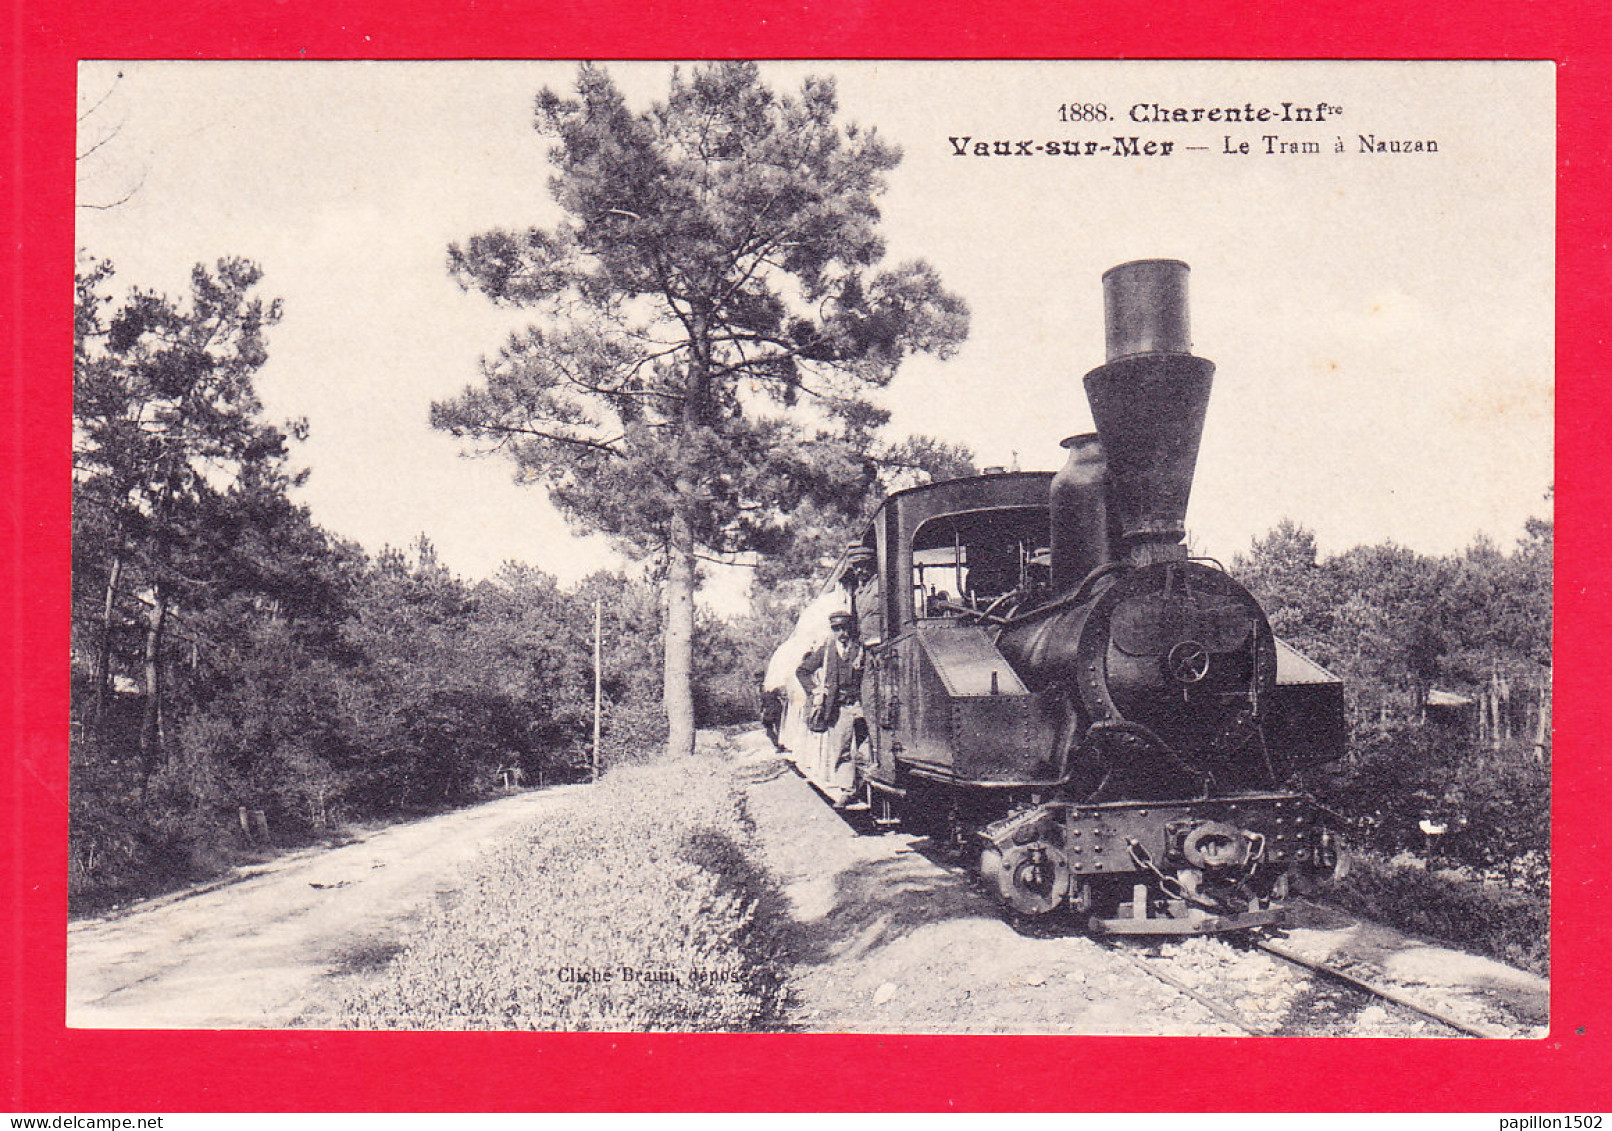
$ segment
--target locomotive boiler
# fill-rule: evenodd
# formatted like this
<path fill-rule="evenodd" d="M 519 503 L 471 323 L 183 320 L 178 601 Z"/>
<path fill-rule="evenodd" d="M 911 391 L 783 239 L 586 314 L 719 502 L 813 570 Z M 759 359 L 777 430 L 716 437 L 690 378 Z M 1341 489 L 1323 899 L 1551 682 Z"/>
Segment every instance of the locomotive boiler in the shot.
<path fill-rule="evenodd" d="M 802 693 L 791 678 L 804 648 L 817 644 L 830 609 L 851 611 L 864 649 L 862 712 L 839 784 L 849 778 L 876 819 L 911 826 L 975 860 L 981 874 L 1019 916 L 1072 912 L 1108 933 L 1203 933 L 1276 923 L 1292 876 L 1329 863 L 1330 840 L 1307 796 L 1290 784 L 1300 769 L 1341 756 L 1345 741 L 1342 684 L 1275 636 L 1257 600 L 1217 564 L 1188 554 L 1184 523 L 1215 365 L 1191 353 L 1184 262 L 1149 259 L 1120 265 L 1103 274 L 1107 361 L 1083 378 L 1096 431 L 1064 441 L 1069 458 L 1062 471 L 988 474 L 900 491 L 885 499 L 771 665 L 766 682 L 791 696 L 780 736 L 812 778 L 823 778 L 834 759 L 801 755 L 818 737 L 801 726 Z"/>

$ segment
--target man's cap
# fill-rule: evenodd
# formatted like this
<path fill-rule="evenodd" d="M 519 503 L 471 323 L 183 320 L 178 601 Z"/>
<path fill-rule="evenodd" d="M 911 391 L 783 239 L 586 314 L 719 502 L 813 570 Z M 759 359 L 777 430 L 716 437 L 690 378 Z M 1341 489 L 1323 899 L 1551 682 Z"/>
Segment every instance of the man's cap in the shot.
<path fill-rule="evenodd" d="M 851 623 L 853 618 L 851 613 L 843 611 L 838 611 L 830 614 L 829 619 L 829 623 L 831 627 Z"/>

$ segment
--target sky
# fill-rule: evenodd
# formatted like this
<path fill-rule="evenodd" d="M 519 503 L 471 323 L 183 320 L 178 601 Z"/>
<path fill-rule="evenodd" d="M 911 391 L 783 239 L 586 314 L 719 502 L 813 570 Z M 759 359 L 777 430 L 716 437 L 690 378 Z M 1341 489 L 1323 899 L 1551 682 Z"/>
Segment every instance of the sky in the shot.
<path fill-rule="evenodd" d="M 1285 517 L 1313 529 L 1323 554 L 1387 540 L 1433 555 L 1459 551 L 1481 533 L 1508 547 L 1531 515 L 1548 515 L 1553 471 L 1554 76 L 1551 63 L 824 62 L 763 65 L 775 88 L 795 89 L 809 73 L 835 77 L 844 120 L 875 128 L 906 154 L 881 202 L 890 262 L 926 258 L 973 310 L 970 340 L 952 360 L 913 359 L 883 395 L 896 434 L 925 433 L 973 447 L 979 464 L 1053 470 L 1063 463 L 1059 439 L 1091 428 L 1080 377 L 1104 361 L 1101 272 L 1124 261 L 1162 256 L 1190 263 L 1194 351 L 1218 364 L 1187 524 L 1194 549 L 1228 561 Z M 495 227 L 552 226 L 561 216 L 547 193 L 549 140 L 532 129 L 532 99 L 541 88 L 569 89 L 576 65 L 556 62 L 85 62 L 80 69 L 80 249 L 115 263 L 120 283 L 181 294 L 193 263 L 243 255 L 264 268 L 263 292 L 285 300 L 257 386 L 271 419 L 307 418 L 311 433 L 296 459 L 312 473 L 298 495 L 322 526 L 373 551 L 426 534 L 455 572 L 480 579 L 515 558 L 571 581 L 619 562 L 599 539 L 577 539 L 537 488 L 516 486 L 509 462 L 464 456 L 459 442 L 428 427 L 429 406 L 476 381 L 479 360 L 532 318 L 460 290 L 445 270 L 448 244 Z M 670 63 L 610 65 L 633 107 L 664 97 Z M 748 575 L 735 569 L 709 586 L 716 605 L 734 607 Z M 1115 154 L 1117 136 L 1171 147 L 1152 156 Z M 1226 121 L 1226 109 L 1271 109 L 1267 122 Z M 974 156 L 979 141 L 1007 142 L 1008 156 Z M 1283 104 L 1310 109 L 1310 122 L 1282 122 Z M 1378 152 L 1388 142 L 1421 142 L 1409 152 Z"/>

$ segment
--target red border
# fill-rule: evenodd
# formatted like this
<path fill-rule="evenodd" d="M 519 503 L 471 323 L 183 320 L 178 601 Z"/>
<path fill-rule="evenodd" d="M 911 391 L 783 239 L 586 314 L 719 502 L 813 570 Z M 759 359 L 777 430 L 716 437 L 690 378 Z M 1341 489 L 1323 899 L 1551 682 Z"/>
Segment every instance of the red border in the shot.
<path fill-rule="evenodd" d="M 740 17 L 723 0 L 569 3 L 252 0 L 223 5 L 207 0 L 19 0 L 0 37 L 16 131 L 4 185 L 18 259 L 6 298 L 8 433 L 1 453 L 13 632 L 5 657 L 13 805 L 8 809 L 2 997 L 15 995 L 0 1066 L 11 1111 L 819 1110 L 850 1105 L 860 1110 L 1477 1110 L 1537 1113 L 1612 1109 L 1609 996 L 1602 973 L 1612 902 L 1605 897 L 1609 771 L 1597 738 L 1612 719 L 1590 676 L 1612 630 L 1602 543 L 1608 514 L 1607 398 L 1598 387 L 1609 309 L 1608 224 L 1612 87 L 1605 8 L 1594 0 L 1316 1 L 1284 7 L 1199 0 L 1129 4 L 1014 3 L 971 10 L 950 0 L 846 0 L 753 6 Z M 75 60 L 82 58 L 736 57 L 1007 57 L 1550 58 L 1559 62 L 1558 545 L 1557 802 L 1554 1033 L 1539 1042 L 1193 1041 L 1163 1039 L 90 1032 L 64 1030 L 68 428 Z"/>

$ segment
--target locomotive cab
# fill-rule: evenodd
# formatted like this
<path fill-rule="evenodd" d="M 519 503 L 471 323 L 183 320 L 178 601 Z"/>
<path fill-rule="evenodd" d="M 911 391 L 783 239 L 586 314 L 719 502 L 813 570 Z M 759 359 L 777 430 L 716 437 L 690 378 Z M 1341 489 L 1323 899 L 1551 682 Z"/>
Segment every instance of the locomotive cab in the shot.
<path fill-rule="evenodd" d="M 1062 779 L 1063 768 L 1048 758 L 1066 718 L 1060 698 L 1033 692 L 995 645 L 996 630 L 1020 609 L 1046 593 L 1050 578 L 1044 554 L 1049 535 L 1048 493 L 1051 474 L 1037 472 L 979 476 L 905 490 L 885 499 L 862 542 L 876 552 L 878 601 L 865 592 L 855 602 L 868 654 L 863 699 L 868 725 L 867 741 L 858 754 L 862 779 L 885 800 L 931 794 L 938 787 L 1006 793 L 1053 789 Z M 876 604 L 878 624 L 867 623 Z"/>
<path fill-rule="evenodd" d="M 937 516 L 926 520 L 914 535 L 912 554 L 913 607 L 916 619 L 949 619 L 965 616 L 995 622 L 1006 620 L 1017 608 L 1044 598 L 1050 587 L 1050 567 L 1047 556 L 1048 516 L 1046 505 L 1011 507 Z"/>

